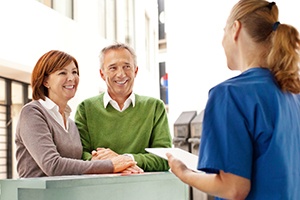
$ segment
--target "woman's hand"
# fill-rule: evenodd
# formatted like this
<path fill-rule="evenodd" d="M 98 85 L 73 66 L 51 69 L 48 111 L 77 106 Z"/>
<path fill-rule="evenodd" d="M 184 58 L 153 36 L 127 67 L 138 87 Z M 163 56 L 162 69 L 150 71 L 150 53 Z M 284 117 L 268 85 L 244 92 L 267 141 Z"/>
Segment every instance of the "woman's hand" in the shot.
<path fill-rule="evenodd" d="M 132 165 L 134 166 L 129 167 L 126 169 L 122 171 L 122 173 L 129 174 L 135 174 L 142 173 L 145 171 L 138 166 L 136 165 Z"/>
<path fill-rule="evenodd" d="M 132 158 L 128 156 L 124 155 L 117 155 L 119 156 L 115 156 L 112 158 L 111 159 L 112 162 L 114 167 L 114 173 L 121 172 L 127 169 L 136 165 L 136 162 L 132 160 Z"/>
<path fill-rule="evenodd" d="M 129 156 L 125 155 L 120 155 L 108 148 L 97 148 L 96 150 L 92 151 L 92 160 L 105 160 L 109 159 L 112 160 L 114 167 L 114 172 L 120 172 L 128 174 L 132 174 L 132 173 L 136 174 L 145 172 L 141 168 L 137 166 L 135 161 Z"/>

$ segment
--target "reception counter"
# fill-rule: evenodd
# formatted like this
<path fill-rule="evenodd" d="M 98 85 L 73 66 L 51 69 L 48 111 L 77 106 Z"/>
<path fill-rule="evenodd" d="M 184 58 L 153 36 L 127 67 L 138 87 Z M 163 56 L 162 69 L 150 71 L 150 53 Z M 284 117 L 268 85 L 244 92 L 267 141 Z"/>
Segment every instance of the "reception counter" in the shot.
<path fill-rule="evenodd" d="M 154 173 L 149 173 L 129 175 L 114 174 L 92 175 L 68 176 L 34 178 L 16 179 L 8 179 L 0 180 L 0 200 L 128 200 L 189 200 L 189 187 L 183 183 L 173 174 L 169 172 L 156 172 Z"/>

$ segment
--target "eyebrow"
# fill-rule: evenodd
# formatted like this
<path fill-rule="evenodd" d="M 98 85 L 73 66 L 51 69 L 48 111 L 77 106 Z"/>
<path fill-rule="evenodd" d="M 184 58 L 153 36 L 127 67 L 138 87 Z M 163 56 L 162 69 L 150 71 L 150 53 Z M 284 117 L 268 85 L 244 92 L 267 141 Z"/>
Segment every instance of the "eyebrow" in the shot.
<path fill-rule="evenodd" d="M 66 67 L 63 67 L 63 68 L 56 71 L 66 70 L 67 71 Z M 77 69 L 79 68 L 75 67 L 70 70 L 79 70 Z"/>
<path fill-rule="evenodd" d="M 107 66 L 109 67 L 119 65 L 117 63 L 113 63 L 109 65 Z M 121 62 L 121 63 L 126 65 L 130 65 L 130 63 L 128 62 Z"/>

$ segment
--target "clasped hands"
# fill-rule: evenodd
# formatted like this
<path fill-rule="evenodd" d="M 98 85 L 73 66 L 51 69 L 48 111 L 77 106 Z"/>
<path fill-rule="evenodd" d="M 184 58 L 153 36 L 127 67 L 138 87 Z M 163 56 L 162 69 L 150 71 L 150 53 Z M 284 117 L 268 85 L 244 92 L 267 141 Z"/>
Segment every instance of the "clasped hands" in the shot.
<path fill-rule="evenodd" d="M 108 148 L 96 148 L 98 149 L 94 150 L 91 152 L 92 156 L 92 160 L 106 160 L 108 159 L 112 161 L 114 168 L 114 172 L 119 172 L 129 174 L 134 173 L 134 174 L 138 173 L 142 173 L 145 171 L 139 167 L 138 167 L 136 163 L 130 156 L 126 155 L 120 155 Z"/>

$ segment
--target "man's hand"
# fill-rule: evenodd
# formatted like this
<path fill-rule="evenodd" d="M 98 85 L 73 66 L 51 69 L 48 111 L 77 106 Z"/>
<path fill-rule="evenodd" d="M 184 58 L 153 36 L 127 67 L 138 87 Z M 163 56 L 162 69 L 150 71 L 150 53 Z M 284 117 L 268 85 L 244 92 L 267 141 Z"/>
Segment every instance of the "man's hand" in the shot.
<path fill-rule="evenodd" d="M 136 163 L 130 156 L 126 155 L 120 155 L 108 148 L 97 148 L 97 149 L 92 151 L 92 160 L 105 160 L 109 159 L 112 160 L 115 170 L 114 172 L 121 172 L 125 174 L 133 174 L 142 173 L 144 172 L 143 169 L 142 169 L 136 165 Z M 128 162 L 131 161 L 133 162 Z M 124 167 L 127 166 L 129 167 Z"/>
<path fill-rule="evenodd" d="M 103 160 L 110 159 L 119 155 L 115 152 L 108 148 L 97 148 L 96 150 L 92 151 L 92 160 Z"/>

